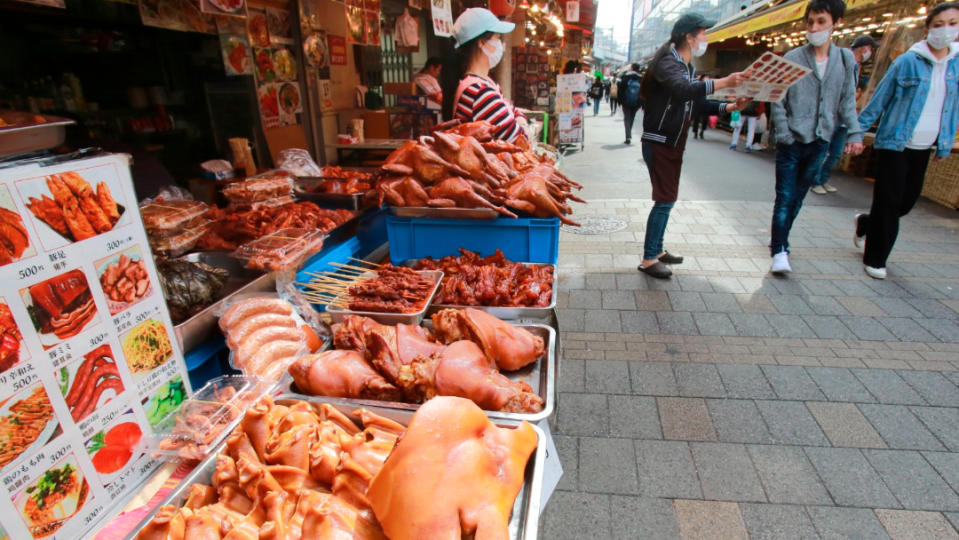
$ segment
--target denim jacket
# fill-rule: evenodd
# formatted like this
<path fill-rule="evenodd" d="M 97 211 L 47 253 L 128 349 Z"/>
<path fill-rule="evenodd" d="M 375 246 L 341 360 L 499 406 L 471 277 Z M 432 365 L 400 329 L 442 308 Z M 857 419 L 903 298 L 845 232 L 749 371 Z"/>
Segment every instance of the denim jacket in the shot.
<path fill-rule="evenodd" d="M 930 80 L 932 72 L 932 61 L 918 51 L 916 45 L 895 60 L 882 79 L 868 103 L 859 116 L 859 124 L 867 130 L 876 120 L 880 120 L 874 144 L 874 148 L 900 151 L 904 150 L 917 124 L 930 88 Z M 952 43 L 946 70 L 946 94 L 935 155 L 942 157 L 948 156 L 953 146 L 959 120 L 959 43 Z"/>

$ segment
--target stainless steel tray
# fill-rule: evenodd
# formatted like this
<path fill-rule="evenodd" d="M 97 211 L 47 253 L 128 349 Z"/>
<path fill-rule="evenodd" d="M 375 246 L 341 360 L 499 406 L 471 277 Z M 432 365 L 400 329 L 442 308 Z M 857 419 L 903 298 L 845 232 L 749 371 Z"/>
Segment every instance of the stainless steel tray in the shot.
<path fill-rule="evenodd" d="M 392 215 L 399 217 L 446 219 L 461 219 L 484 220 L 493 220 L 501 216 L 501 214 L 492 209 L 484 208 L 466 208 L 426 207 L 402 207 L 390 206 L 389 210 Z"/>
<path fill-rule="evenodd" d="M 415 325 L 420 323 L 426 314 L 439 288 L 443 275 L 442 271 L 424 271 L 434 276 L 435 284 L 432 292 L 421 310 L 414 313 L 384 313 L 378 312 L 356 311 L 340 308 L 330 305 L 326 305 L 326 311 L 335 323 L 344 321 L 347 317 L 352 315 L 365 316 L 383 324 L 398 324 L 398 323 Z M 371 271 L 370 276 L 374 275 Z"/>
<path fill-rule="evenodd" d="M 235 295 L 262 292 L 275 292 L 275 276 L 271 273 L 264 273 L 247 269 L 240 261 L 229 256 L 229 252 L 212 251 L 192 253 L 181 257 L 186 260 L 205 263 L 215 267 L 224 268 L 231 273 L 220 294 L 221 298 L 201 311 L 174 327 L 175 334 L 183 351 L 190 351 L 220 332 L 217 325 L 218 318 L 214 313 L 220 304 L 227 301 Z"/>
<path fill-rule="evenodd" d="M 74 120 L 45 114 L 39 115 L 46 119 L 46 123 L 33 123 L 34 114 L 25 112 L 4 110 L 0 114 L 7 122 L 16 124 L 6 127 L 0 127 L 0 157 L 21 154 L 34 151 L 55 148 L 64 142 L 66 134 L 65 126 L 75 124 Z"/>
<path fill-rule="evenodd" d="M 515 326 L 525 329 L 542 338 L 546 346 L 546 355 L 534 363 L 520 370 L 502 373 L 511 380 L 526 382 L 531 386 L 534 392 L 544 400 L 544 407 L 539 413 L 518 413 L 484 410 L 489 417 L 518 421 L 525 420 L 533 423 L 549 417 L 555 408 L 557 362 L 556 357 L 556 331 L 546 324 L 515 324 Z M 375 406 L 398 410 L 415 411 L 421 404 L 373 400 L 338 398 L 345 403 L 351 403 L 358 407 Z M 313 397 L 298 393 L 294 383 L 290 382 L 290 391 L 303 398 Z M 428 321 L 422 326 L 431 327 L 433 322 Z"/>
<path fill-rule="evenodd" d="M 322 207 L 335 208 L 343 208 L 357 211 L 361 210 L 364 206 L 362 202 L 365 193 L 347 194 L 321 193 L 311 191 L 308 186 L 319 184 L 326 180 L 344 180 L 340 178 L 312 177 L 297 177 L 295 181 L 294 193 L 298 199 L 313 202 Z"/>
<path fill-rule="evenodd" d="M 537 538 L 543 476 L 545 466 L 546 448 L 545 434 L 535 425 L 531 425 L 537 435 L 538 443 L 526 466 L 524 482 L 515 500 L 509 524 L 510 538 L 514 540 L 533 540 Z M 222 447 L 204 460 L 171 491 L 134 529 L 124 540 L 134 540 L 137 533 L 151 521 L 161 507 L 170 505 L 181 506 L 185 501 L 193 484 L 209 484 L 216 467 L 216 459 L 222 450 Z M 297 400 L 318 404 L 328 403 L 359 423 L 359 417 L 356 413 L 358 408 L 355 402 L 332 398 L 290 395 L 286 394 L 276 398 L 275 403 L 288 406 Z M 365 405 L 360 407 L 406 426 L 410 423 L 414 411 L 399 410 L 377 405 Z M 519 422 L 493 417 L 492 422 L 499 427 L 516 427 Z"/>
<path fill-rule="evenodd" d="M 553 282 L 550 303 L 544 307 L 530 307 L 526 306 L 518 307 L 447 304 L 431 303 L 426 315 L 431 315 L 444 309 L 459 309 L 472 308 L 489 313 L 503 320 L 514 321 L 518 320 L 543 321 L 551 317 L 557 301 L 557 265 L 551 265 L 553 269 Z M 402 265 L 412 267 L 417 263 L 418 259 L 406 260 Z M 543 263 L 519 263 L 526 266 L 537 265 Z"/>

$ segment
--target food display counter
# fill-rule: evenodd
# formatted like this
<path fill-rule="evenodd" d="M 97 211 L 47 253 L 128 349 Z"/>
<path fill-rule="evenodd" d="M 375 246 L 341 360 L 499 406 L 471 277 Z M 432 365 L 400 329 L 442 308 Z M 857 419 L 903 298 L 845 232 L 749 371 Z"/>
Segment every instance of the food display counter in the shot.
<path fill-rule="evenodd" d="M 40 388 L 56 422 L 35 427 L 40 436 L 0 472 L 11 492 L 9 518 L 0 518 L 5 530 L 41 537 L 48 531 L 106 539 L 199 534 L 211 527 L 281 528 L 267 500 L 242 495 L 260 490 L 274 497 L 302 497 L 284 526 L 312 531 L 327 519 L 318 508 L 334 507 L 358 518 L 355 526 L 400 537 L 422 525 L 408 518 L 413 501 L 431 500 L 427 513 L 443 520 L 477 504 L 499 508 L 495 523 L 512 538 L 535 538 L 540 511 L 563 473 L 547 423 L 555 408 L 561 338 L 554 314 L 559 222 L 569 223 L 577 184 L 557 171 L 548 153 L 492 140 L 486 124 L 466 124 L 399 146 L 378 170 L 325 169 L 323 175 L 305 179 L 278 170 L 221 185 L 229 207 L 210 207 L 175 189 L 137 203 L 123 156 L 106 155 L 44 167 L 36 163 L 2 171 L 0 218 L 24 237 L 0 269 L 17 287 L 0 293 L 0 336 L 23 344 L 9 367 L 11 353 L 3 349 L 0 364 L 19 379 L 0 373 L 0 388 L 20 396 L 13 406 L 27 405 Z M 420 455 L 439 460 L 457 444 L 474 448 L 476 459 L 453 466 L 447 483 L 412 486 L 403 481 L 403 469 L 422 466 Z M 29 506 L 40 502 L 25 489 L 52 474 L 63 486 L 72 512 L 51 521 Z M 225 487 L 223 479 L 239 470 L 256 471 L 262 485 Z M 332 462 L 295 462 L 300 443 Z M 493 479 L 474 465 L 485 460 L 509 473 Z M 434 441 L 418 433 L 438 429 L 444 435 Z M 333 493 L 297 491 L 313 483 Z M 33 362 L 49 355 L 53 370 Z M 422 209 L 402 217 L 396 209 Z M 472 438 L 484 430 L 496 436 Z"/>

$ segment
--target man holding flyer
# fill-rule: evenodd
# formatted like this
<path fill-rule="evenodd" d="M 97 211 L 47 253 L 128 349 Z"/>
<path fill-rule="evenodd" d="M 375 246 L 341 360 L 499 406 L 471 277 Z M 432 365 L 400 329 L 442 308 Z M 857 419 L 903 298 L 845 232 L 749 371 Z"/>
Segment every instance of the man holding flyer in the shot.
<path fill-rule="evenodd" d="M 845 11 L 843 0 L 810 0 L 805 13 L 807 45 L 786 52 L 785 59 L 813 70 L 789 88 L 783 100 L 771 104 L 777 145 L 776 158 L 776 193 L 772 217 L 770 246 L 772 261 L 770 272 L 776 275 L 784 275 L 790 272 L 788 236 L 806 195 L 818 174 L 833 134 L 839 125 L 847 125 L 848 135 L 845 151 L 854 155 L 861 152 L 863 133 L 858 123 L 855 102 L 856 62 L 851 52 L 833 45 L 830 38 L 834 27 L 840 23 Z"/>

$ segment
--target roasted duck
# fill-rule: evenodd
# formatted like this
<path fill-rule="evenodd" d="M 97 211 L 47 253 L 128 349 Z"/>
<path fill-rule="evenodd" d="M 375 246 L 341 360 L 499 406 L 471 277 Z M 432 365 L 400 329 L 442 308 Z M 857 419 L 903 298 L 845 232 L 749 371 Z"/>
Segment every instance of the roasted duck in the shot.
<path fill-rule="evenodd" d="M 411 175 L 426 184 L 431 184 L 452 175 L 469 176 L 469 173 L 458 165 L 449 162 L 432 149 L 425 141 L 432 141 L 432 139 L 421 137 L 421 139 L 408 141 L 388 156 L 381 168 L 386 172 L 399 175 Z"/>
<path fill-rule="evenodd" d="M 53 198 L 42 195 L 40 200 L 32 196 L 27 206 L 34 215 L 62 235 L 73 240 L 80 241 L 111 230 L 120 218 L 119 209 L 105 182 L 100 182 L 95 192 L 85 179 L 75 172 L 68 172 L 46 177 L 46 184 Z"/>
<path fill-rule="evenodd" d="M 538 264 L 524 265 L 507 260 L 502 252 L 497 249 L 494 254 L 484 258 L 473 252 L 460 248 L 461 256 L 448 256 L 438 260 L 427 258 L 419 260 L 413 268 L 444 271 L 444 277 L 434 303 L 451 305 L 547 307 L 550 303 L 553 293 L 553 269 L 552 265 Z"/>
<path fill-rule="evenodd" d="M 0 206 L 0 266 L 5 265 L 18 260 L 30 244 L 29 236 L 27 231 L 19 214 Z"/>
<path fill-rule="evenodd" d="M 527 422 L 514 429 L 496 427 L 476 405 L 467 400 L 451 397 L 437 397 L 420 407 L 404 433 L 370 485 L 367 495 L 374 513 L 385 534 L 392 540 L 447 539 L 473 538 L 480 539 L 509 539 L 509 519 L 514 502 L 523 484 L 526 464 L 537 445 L 537 434 Z"/>
<path fill-rule="evenodd" d="M 447 309 L 432 315 L 435 336 L 440 341 L 448 344 L 464 339 L 472 341 L 480 345 L 486 357 L 500 369 L 507 371 L 515 371 L 533 363 L 545 354 L 545 346 L 542 339 L 521 328 L 509 324 L 486 312 L 467 307 L 465 310 Z"/>
<path fill-rule="evenodd" d="M 492 202 L 500 203 L 504 202 L 504 197 L 496 195 L 485 186 L 474 181 L 468 181 L 460 177 L 450 177 L 429 188 L 428 192 L 430 197 L 426 204 L 432 207 L 488 208 L 492 209 L 506 216 L 514 218 L 518 216 L 507 209 Z"/>
<path fill-rule="evenodd" d="M 502 162 L 486 152 L 484 148 L 475 138 L 440 132 L 435 132 L 434 136 L 436 144 L 434 145 L 445 159 L 458 165 L 467 172 L 471 178 L 479 180 L 492 187 L 498 187 L 509 178 L 509 171 Z"/>

